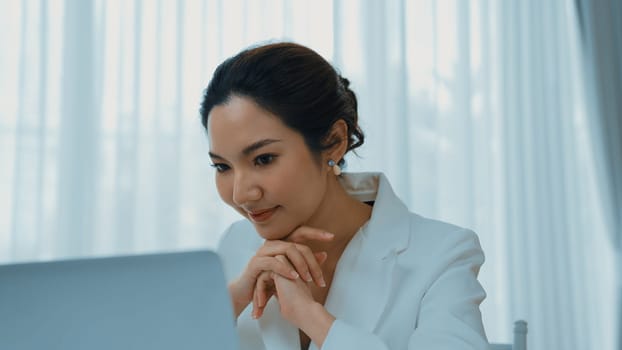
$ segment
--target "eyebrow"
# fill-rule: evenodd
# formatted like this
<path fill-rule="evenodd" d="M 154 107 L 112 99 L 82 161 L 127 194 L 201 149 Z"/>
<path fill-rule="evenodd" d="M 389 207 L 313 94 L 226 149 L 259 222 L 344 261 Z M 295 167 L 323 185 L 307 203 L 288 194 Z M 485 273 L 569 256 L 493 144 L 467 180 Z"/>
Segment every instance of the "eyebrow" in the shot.
<path fill-rule="evenodd" d="M 273 139 L 264 139 L 253 143 L 243 149 L 242 152 L 243 155 L 246 156 L 250 155 L 253 152 L 257 150 L 270 144 L 276 143 L 277 142 L 281 142 L 281 140 Z M 208 152 L 210 157 L 212 158 L 224 160 L 224 158 L 210 151 L 211 152 Z"/>

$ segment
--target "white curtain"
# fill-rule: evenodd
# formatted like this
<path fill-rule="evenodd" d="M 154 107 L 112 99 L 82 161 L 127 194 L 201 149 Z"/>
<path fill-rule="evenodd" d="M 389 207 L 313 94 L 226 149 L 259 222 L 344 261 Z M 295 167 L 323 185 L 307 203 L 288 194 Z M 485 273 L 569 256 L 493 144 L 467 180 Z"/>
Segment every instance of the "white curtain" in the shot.
<path fill-rule="evenodd" d="M 584 69 L 589 93 L 587 95 L 587 109 L 593 117 L 588 119 L 596 158 L 596 176 L 602 198 L 607 204 L 603 214 L 608 230 L 611 234 L 611 243 L 616 250 L 618 271 L 617 282 L 618 299 L 617 308 L 617 349 L 622 349 L 622 266 L 622 216 L 622 102 L 619 97 L 622 93 L 622 2 L 615 0 L 576 0 L 581 33 Z"/>
<path fill-rule="evenodd" d="M 596 190 L 593 149 L 585 126 L 591 116 L 586 113 L 575 9 L 571 0 L 541 1 L 440 0 L 386 1 L 253 1 L 35 0 L 0 2 L 0 78 L 0 263 L 20 261 L 214 247 L 224 227 L 238 216 L 221 204 L 213 184 L 213 170 L 208 167 L 207 142 L 197 112 L 203 90 L 216 64 L 248 45 L 272 39 L 289 39 L 308 45 L 333 62 L 350 81 L 359 98 L 361 123 L 368 138 L 358 155 L 348 159 L 348 170 L 380 170 L 386 173 L 411 210 L 477 230 L 488 259 L 479 276 L 489 295 L 481 308 L 490 340 L 511 342 L 512 321 L 524 318 L 529 324 L 529 349 L 614 349 L 615 266 L 602 212 L 609 209 Z"/>

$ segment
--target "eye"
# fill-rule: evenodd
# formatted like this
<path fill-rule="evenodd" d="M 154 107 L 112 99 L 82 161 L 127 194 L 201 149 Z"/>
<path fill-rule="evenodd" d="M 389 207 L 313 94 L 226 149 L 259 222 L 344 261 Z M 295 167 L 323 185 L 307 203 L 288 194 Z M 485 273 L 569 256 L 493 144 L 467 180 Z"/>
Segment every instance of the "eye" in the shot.
<path fill-rule="evenodd" d="M 228 170 L 229 170 L 229 166 L 223 163 L 215 163 L 210 165 L 217 170 L 217 172 L 222 173 Z"/>
<path fill-rule="evenodd" d="M 264 154 L 257 156 L 254 161 L 255 165 L 258 166 L 264 166 L 268 165 L 274 161 L 277 156 L 273 154 Z"/>

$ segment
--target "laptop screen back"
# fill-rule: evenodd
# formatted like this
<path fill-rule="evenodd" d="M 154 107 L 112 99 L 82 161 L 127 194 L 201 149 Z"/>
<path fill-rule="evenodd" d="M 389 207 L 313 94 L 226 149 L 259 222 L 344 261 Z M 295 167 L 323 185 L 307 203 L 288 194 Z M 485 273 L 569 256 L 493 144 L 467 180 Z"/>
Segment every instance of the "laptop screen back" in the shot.
<path fill-rule="evenodd" d="M 92 350 L 127 349 L 189 349 L 239 349 L 229 297 L 219 258 L 213 252 L 201 251 L 196 252 L 175 253 L 20 264 L 0 266 L 0 349 L 23 350 L 38 349 L 88 349 Z"/>

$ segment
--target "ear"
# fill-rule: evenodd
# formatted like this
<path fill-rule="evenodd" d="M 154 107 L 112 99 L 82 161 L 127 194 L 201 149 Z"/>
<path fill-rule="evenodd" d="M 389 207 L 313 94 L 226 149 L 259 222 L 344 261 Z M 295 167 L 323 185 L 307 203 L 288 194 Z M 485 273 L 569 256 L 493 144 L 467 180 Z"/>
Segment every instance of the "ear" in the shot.
<path fill-rule="evenodd" d="M 324 164 L 328 164 L 326 163 L 331 159 L 338 163 L 342 159 L 345 154 L 347 150 L 348 144 L 348 128 L 347 124 L 343 119 L 339 119 L 332 125 L 331 130 L 327 139 L 329 144 L 334 143 L 333 146 L 324 152 Z"/>

